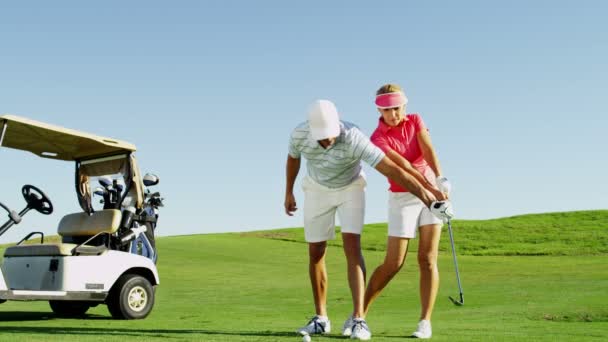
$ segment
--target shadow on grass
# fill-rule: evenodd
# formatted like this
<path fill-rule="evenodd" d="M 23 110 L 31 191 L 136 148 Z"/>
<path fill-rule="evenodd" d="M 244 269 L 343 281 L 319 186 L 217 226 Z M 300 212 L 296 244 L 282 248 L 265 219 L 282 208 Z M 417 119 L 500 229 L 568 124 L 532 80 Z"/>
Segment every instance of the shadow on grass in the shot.
<path fill-rule="evenodd" d="M 110 340 L 121 337 L 150 338 L 187 338 L 185 339 L 201 338 L 201 335 L 206 336 L 222 336 L 261 337 L 302 338 L 294 332 L 260 331 L 223 331 L 200 329 L 130 329 L 118 328 L 70 327 L 38 327 L 6 326 L 0 325 L 0 332 L 8 334 L 23 334 L 28 336 L 37 335 L 42 339 L 44 335 L 64 335 L 66 338 L 80 336 L 107 336 Z M 315 336 L 315 339 L 330 340 L 344 340 L 345 337 L 337 335 L 324 335 L 322 336 Z M 384 338 L 403 340 L 404 336 L 381 336 Z"/>
<path fill-rule="evenodd" d="M 48 327 L 12 326 L 0 325 L 0 332 L 10 334 L 43 335 L 62 335 L 87 336 L 100 335 L 111 337 L 171 337 L 177 335 L 210 335 L 233 336 L 281 337 L 298 336 L 292 332 L 260 331 L 221 331 L 201 329 L 138 329 L 84 327 L 62 327 L 52 326 Z M 4 312 L 0 314 L 0 322 L 15 321 L 53 320 L 58 318 L 52 314 L 40 313 Z M 83 319 L 87 320 L 106 317 L 96 317 L 90 315 Z"/>
<path fill-rule="evenodd" d="M 12 311 L 5 311 L 0 313 L 0 322 L 12 322 L 35 321 L 44 321 L 60 319 L 66 319 L 57 316 L 51 312 L 34 312 Z M 110 316 L 96 315 L 92 314 L 88 314 L 81 318 L 71 318 L 71 319 L 94 320 L 113 320 Z"/>
<path fill-rule="evenodd" d="M 105 327 L 106 328 L 92 327 L 61 327 L 55 326 L 43 327 L 21 326 L 12 326 L 2 325 L 1 323 L 6 322 L 43 321 L 61 320 L 73 324 L 75 320 L 97 321 L 102 320 L 120 322 L 113 319 L 109 316 L 95 315 L 89 314 L 82 318 L 76 319 L 67 319 L 61 318 L 49 312 L 30 312 L 15 311 L 11 312 L 0 312 L 0 330 L 3 333 L 12 334 L 41 335 L 68 335 L 93 336 L 100 335 L 116 337 L 161 337 L 165 338 L 177 335 L 187 335 L 232 336 L 273 337 L 300 337 L 295 332 L 287 331 L 224 331 L 204 329 L 146 329 L 136 328 L 132 329 Z M 344 337 L 337 335 L 325 335 L 317 337 L 328 340 L 337 339 L 344 340 Z M 381 336 L 385 338 L 396 338 L 403 339 L 405 336 Z"/>

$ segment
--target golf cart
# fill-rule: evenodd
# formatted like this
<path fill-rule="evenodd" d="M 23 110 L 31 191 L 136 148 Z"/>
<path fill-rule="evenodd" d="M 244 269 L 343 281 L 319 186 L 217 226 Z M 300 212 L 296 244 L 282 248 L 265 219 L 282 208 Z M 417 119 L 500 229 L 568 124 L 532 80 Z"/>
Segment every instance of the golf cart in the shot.
<path fill-rule="evenodd" d="M 60 220 L 57 228 L 61 243 L 44 243 L 44 233 L 31 232 L 15 245 L 6 248 L 0 271 L 0 303 L 10 300 L 21 301 L 49 301 L 53 313 L 63 317 L 82 317 L 90 307 L 105 303 L 115 319 L 144 319 L 153 309 L 156 286 L 160 283 L 156 267 L 157 256 L 154 240 L 154 233 L 162 200 L 158 192 L 151 193 L 148 187 L 158 184 L 159 178 L 153 175 L 141 176 L 134 154 L 136 148 L 132 144 L 59 127 L 11 115 L 0 116 L 0 146 L 31 152 L 41 157 L 75 162 L 75 182 L 77 196 L 82 212 L 68 214 Z M 0 236 L 14 225 L 20 223 L 27 212 L 33 210 L 49 216 L 53 211 L 52 202 L 44 192 L 32 185 L 23 185 L 22 192 L 27 205 L 19 214 L 0 202 L 1 207 L 9 213 L 9 220 L 0 227 Z M 93 193 L 102 196 L 103 208 L 95 210 L 93 206 Z M 101 186 L 92 191 L 91 186 L 96 179 Z M 39 237 L 40 243 L 26 242 L 33 237 Z"/>

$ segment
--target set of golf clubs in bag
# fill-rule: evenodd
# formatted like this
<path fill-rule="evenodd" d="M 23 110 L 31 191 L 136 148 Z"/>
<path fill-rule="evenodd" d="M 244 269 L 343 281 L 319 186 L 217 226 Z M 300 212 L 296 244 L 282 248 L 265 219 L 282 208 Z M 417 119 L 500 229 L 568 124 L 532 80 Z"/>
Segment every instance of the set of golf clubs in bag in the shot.
<path fill-rule="evenodd" d="M 119 237 L 121 248 L 134 254 L 142 255 L 150 259 L 156 263 L 158 257 L 156 252 L 155 239 L 154 233 L 158 216 L 158 208 L 163 206 L 163 199 L 159 192 L 150 192 L 149 187 L 156 185 L 159 181 L 157 176 L 150 174 L 146 174 L 143 178 L 143 183 L 146 188 L 144 195 L 145 204 L 144 206 L 145 216 L 151 218 L 150 222 L 145 223 L 131 228 Z M 98 180 L 100 186 L 94 190 L 94 194 L 101 197 L 100 203 L 103 204 L 103 209 L 117 209 L 121 202 L 121 197 L 129 194 L 122 194 L 125 186 L 116 180 L 109 177 L 100 177 Z M 131 223 L 135 216 L 135 208 L 131 207 L 125 207 L 121 226 L 126 227 L 131 227 Z"/>

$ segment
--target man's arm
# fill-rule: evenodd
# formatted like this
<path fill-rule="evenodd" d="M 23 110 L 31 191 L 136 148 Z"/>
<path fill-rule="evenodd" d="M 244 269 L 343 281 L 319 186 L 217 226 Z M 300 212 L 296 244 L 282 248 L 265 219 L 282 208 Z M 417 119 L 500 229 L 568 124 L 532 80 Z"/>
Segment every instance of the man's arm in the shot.
<path fill-rule="evenodd" d="M 394 181 L 402 187 L 407 189 L 421 200 L 428 208 L 432 202 L 436 200 L 435 196 L 425 190 L 423 186 L 411 175 L 406 172 L 389 158 L 385 156 L 375 167 L 380 173 Z"/>
<path fill-rule="evenodd" d="M 295 198 L 293 194 L 293 190 L 296 178 L 299 172 L 300 166 L 300 158 L 293 158 L 289 154 L 287 158 L 286 169 L 286 179 L 285 200 L 284 205 L 286 214 L 293 217 L 293 213 L 297 210 Z"/>
<path fill-rule="evenodd" d="M 387 157 L 397 165 L 403 169 L 407 173 L 413 176 L 424 188 L 430 192 L 439 200 L 444 200 L 448 198 L 440 191 L 421 174 L 418 170 L 413 167 L 409 161 L 404 158 L 395 151 L 391 149 L 389 149 L 385 152 Z"/>

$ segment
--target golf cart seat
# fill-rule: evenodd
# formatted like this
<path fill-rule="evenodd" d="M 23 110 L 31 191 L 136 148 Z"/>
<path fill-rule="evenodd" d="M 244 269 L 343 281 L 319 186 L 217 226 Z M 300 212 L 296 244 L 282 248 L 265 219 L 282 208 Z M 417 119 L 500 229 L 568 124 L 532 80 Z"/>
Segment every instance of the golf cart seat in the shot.
<path fill-rule="evenodd" d="M 100 233 L 114 233 L 118 230 L 122 216 L 120 210 L 114 209 L 108 209 L 95 212 L 91 215 L 84 213 L 77 213 L 66 215 L 60 222 L 58 230 L 59 235 L 63 237 L 91 237 Z M 81 245 L 70 243 L 57 243 L 53 244 L 18 245 L 7 248 L 4 255 L 6 257 L 33 256 L 59 256 L 82 255 L 99 255 L 108 249 L 104 246 L 97 246 Z"/>
<path fill-rule="evenodd" d="M 66 215 L 59 223 L 58 232 L 61 237 L 87 236 L 92 236 L 101 233 L 107 233 L 112 234 L 116 232 L 120 225 L 122 215 L 119 209 L 108 209 L 94 212 L 91 216 L 83 212 Z"/>

